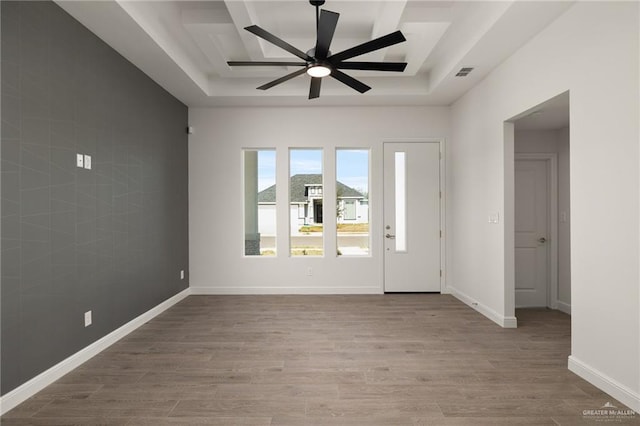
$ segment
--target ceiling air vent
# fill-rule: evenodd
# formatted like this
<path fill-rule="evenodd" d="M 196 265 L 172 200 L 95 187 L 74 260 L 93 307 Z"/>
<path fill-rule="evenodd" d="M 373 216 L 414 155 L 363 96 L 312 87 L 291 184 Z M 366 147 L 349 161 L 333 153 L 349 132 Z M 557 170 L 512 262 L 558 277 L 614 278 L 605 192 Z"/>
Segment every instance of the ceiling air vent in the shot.
<path fill-rule="evenodd" d="M 474 69 L 471 67 L 463 67 L 465 68 L 461 68 L 456 75 L 456 77 L 465 77 Z"/>

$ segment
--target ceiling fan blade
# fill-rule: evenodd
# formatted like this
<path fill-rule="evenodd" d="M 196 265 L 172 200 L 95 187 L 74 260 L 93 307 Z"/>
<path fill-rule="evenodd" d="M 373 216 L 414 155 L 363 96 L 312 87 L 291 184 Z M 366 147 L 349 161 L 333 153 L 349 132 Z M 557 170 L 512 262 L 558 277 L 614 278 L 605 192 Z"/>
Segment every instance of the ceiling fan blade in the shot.
<path fill-rule="evenodd" d="M 326 59 L 328 54 L 340 14 L 322 9 L 321 12 L 318 27 L 317 41 L 315 49 L 315 58 L 321 60 Z"/>
<path fill-rule="evenodd" d="M 396 44 L 407 41 L 400 30 L 394 32 L 346 50 L 333 55 L 327 59 L 334 64 L 361 55 Z"/>
<path fill-rule="evenodd" d="M 315 77 L 311 78 L 311 79 L 309 95 L 309 99 L 319 98 L 320 94 L 320 93 L 322 78 Z"/>
<path fill-rule="evenodd" d="M 346 74 L 336 69 L 333 69 L 331 75 L 334 78 L 346 85 L 361 93 L 364 93 L 372 88 L 365 84 Z"/>
<path fill-rule="evenodd" d="M 245 27 L 245 31 L 246 30 L 254 34 L 292 54 L 306 61 L 312 61 L 313 59 L 308 55 L 276 36 L 263 29 L 256 25 Z"/>
<path fill-rule="evenodd" d="M 265 84 L 257 88 L 257 89 L 262 90 L 266 90 L 291 79 L 306 72 L 306 67 L 286 75 L 280 78 Z"/>
<path fill-rule="evenodd" d="M 226 63 L 230 66 L 305 66 L 308 64 L 305 62 L 280 62 L 258 61 L 229 61 Z"/>
<path fill-rule="evenodd" d="M 336 68 L 341 69 L 361 70 L 382 71 L 403 72 L 408 64 L 404 62 L 341 62 L 333 66 Z"/>

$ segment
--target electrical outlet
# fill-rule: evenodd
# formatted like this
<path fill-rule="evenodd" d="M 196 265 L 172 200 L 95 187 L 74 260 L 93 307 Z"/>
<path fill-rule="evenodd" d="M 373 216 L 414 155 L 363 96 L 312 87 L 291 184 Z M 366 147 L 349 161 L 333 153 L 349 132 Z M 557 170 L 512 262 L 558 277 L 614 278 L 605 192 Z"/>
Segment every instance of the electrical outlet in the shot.
<path fill-rule="evenodd" d="M 78 168 L 83 168 L 84 166 L 84 155 L 82 154 L 77 154 L 77 158 L 76 163 Z"/>
<path fill-rule="evenodd" d="M 85 326 L 86 327 L 90 326 L 92 323 L 92 310 L 85 312 L 84 316 L 84 320 Z"/>
<path fill-rule="evenodd" d="M 180 279 L 183 280 L 185 276 L 185 274 L 184 270 L 181 270 L 180 273 Z"/>
<path fill-rule="evenodd" d="M 313 271 L 312 267 L 308 267 L 307 270 L 307 276 L 311 276 L 313 275 Z"/>
<path fill-rule="evenodd" d="M 84 155 L 84 168 L 89 170 L 92 168 L 91 165 L 91 156 L 89 155 Z"/>

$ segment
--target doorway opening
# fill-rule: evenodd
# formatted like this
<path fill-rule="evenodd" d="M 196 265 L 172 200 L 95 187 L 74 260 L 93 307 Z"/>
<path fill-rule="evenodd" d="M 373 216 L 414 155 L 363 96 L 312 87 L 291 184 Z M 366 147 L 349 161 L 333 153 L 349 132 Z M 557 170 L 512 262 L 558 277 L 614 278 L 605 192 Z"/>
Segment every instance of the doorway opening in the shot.
<path fill-rule="evenodd" d="M 570 229 L 570 192 L 569 155 L 570 151 L 569 92 L 565 92 L 522 113 L 510 120 L 513 140 L 513 230 L 513 247 L 509 247 L 513 264 L 511 299 L 515 308 L 548 308 L 571 314 Z"/>
<path fill-rule="evenodd" d="M 323 204 L 321 199 L 319 200 L 313 200 L 314 222 L 317 224 L 322 224 L 323 222 Z"/>

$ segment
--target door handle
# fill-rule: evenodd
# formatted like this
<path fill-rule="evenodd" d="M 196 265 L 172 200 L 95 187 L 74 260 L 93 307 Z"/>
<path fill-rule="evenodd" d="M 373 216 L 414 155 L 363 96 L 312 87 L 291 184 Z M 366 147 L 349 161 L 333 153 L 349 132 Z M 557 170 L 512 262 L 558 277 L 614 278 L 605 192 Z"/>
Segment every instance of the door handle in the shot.
<path fill-rule="evenodd" d="M 396 236 L 388 233 L 385 236 L 386 238 L 391 239 L 395 239 Z"/>
<path fill-rule="evenodd" d="M 539 243 L 544 243 L 546 242 L 546 238 L 544 237 L 540 237 L 538 240 Z"/>

